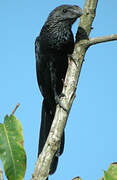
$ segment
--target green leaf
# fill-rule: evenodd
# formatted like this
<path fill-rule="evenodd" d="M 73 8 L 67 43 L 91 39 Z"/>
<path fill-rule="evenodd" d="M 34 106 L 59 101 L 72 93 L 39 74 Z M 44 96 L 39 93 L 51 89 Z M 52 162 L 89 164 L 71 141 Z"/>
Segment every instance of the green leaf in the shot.
<path fill-rule="evenodd" d="M 113 178 L 111 174 L 106 171 L 104 171 L 104 180 L 117 180 L 117 179 Z"/>
<path fill-rule="evenodd" d="M 25 174 L 26 164 L 26 156 L 23 144 L 24 140 L 23 139 L 23 132 L 22 127 L 20 121 L 13 115 L 9 115 L 11 116 L 6 116 L 4 120 L 4 124 L 1 124 L 0 122 L 0 158 L 2 161 L 4 168 L 6 176 L 8 179 L 9 180 L 22 180 Z"/>
<path fill-rule="evenodd" d="M 108 171 L 116 180 L 117 180 L 117 163 L 113 163 L 109 166 Z"/>
<path fill-rule="evenodd" d="M 79 176 L 77 177 L 76 177 L 72 180 L 82 180 Z"/>
<path fill-rule="evenodd" d="M 104 180 L 117 180 L 117 163 L 112 163 L 108 169 L 108 171 L 104 171 Z"/>

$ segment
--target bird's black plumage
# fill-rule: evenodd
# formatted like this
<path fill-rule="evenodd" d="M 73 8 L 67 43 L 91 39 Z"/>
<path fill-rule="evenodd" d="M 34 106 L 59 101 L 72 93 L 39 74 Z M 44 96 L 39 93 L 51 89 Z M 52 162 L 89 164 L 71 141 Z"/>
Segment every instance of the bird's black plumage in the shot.
<path fill-rule="evenodd" d="M 40 34 L 36 39 L 35 44 L 36 66 L 37 78 L 39 87 L 42 94 L 44 98 L 42 107 L 42 111 L 41 124 L 40 133 L 39 148 L 38 155 L 40 154 L 46 141 L 55 113 L 56 108 L 56 104 L 59 103 L 59 97 L 61 94 L 63 86 L 63 81 L 64 81 L 68 65 L 68 55 L 72 54 L 74 47 L 74 40 L 73 35 L 71 29 L 72 24 L 74 23 L 76 19 L 82 15 L 82 11 L 79 6 L 63 5 L 54 9 L 49 15 L 47 20 L 42 28 Z M 51 164 L 50 170 L 50 174 L 54 173 L 56 169 L 58 161 L 58 157 L 56 153 Z M 61 139 L 61 143 L 59 153 L 61 155 L 63 151 L 64 147 L 64 132 L 63 135 Z"/>

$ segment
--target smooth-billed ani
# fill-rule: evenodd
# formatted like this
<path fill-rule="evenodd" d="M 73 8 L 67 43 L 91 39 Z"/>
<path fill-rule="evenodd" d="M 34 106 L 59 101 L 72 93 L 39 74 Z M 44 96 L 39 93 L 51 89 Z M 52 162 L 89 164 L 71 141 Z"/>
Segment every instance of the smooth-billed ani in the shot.
<path fill-rule="evenodd" d="M 36 66 L 37 78 L 39 87 L 42 94 L 44 98 L 42 106 L 42 110 L 41 123 L 40 133 L 39 146 L 38 155 L 40 154 L 43 148 L 50 130 L 51 125 L 54 118 L 56 107 L 57 103 L 58 104 L 62 107 L 60 103 L 59 98 L 62 92 L 63 86 L 63 81 L 64 81 L 68 65 L 68 55 L 72 54 L 74 47 L 74 40 L 73 35 L 71 29 L 72 24 L 76 21 L 76 19 L 82 15 L 82 11 L 80 7 L 75 5 L 61 5 L 53 10 L 49 15 L 47 20 L 42 28 L 40 34 L 36 39 L 35 44 Z M 49 174 L 53 174 L 55 171 L 57 166 L 58 160 L 58 154 L 61 155 L 63 151 L 64 147 L 64 132 L 61 139 L 61 143 L 60 148 L 55 155 L 51 164 L 50 170 Z"/>

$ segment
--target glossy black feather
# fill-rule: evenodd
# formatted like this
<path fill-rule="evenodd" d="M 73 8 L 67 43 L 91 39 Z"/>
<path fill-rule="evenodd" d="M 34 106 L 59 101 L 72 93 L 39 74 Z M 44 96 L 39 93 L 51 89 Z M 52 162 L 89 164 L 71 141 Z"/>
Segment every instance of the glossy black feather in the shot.
<path fill-rule="evenodd" d="M 59 103 L 59 97 L 61 94 L 63 86 L 63 81 L 64 81 L 68 65 L 68 55 L 73 53 L 74 45 L 74 40 L 73 35 L 71 29 L 72 24 L 74 23 L 76 19 L 82 15 L 82 11 L 79 6 L 63 5 L 54 9 L 49 15 L 47 20 L 42 28 L 40 34 L 36 39 L 35 44 L 36 66 L 37 78 L 39 87 L 42 94 L 44 98 L 42 108 L 41 126 L 40 131 L 39 149 L 38 154 L 38 156 L 41 152 L 45 143 L 51 127 L 52 122 L 54 118 L 56 108 L 56 104 Z M 58 153 L 56 153 L 51 164 L 50 170 L 50 174 L 54 173 L 56 169 L 58 161 Z M 60 155 L 62 154 L 64 147 L 64 132 L 63 135 L 61 139 L 61 145 L 59 150 L 58 151 Z"/>

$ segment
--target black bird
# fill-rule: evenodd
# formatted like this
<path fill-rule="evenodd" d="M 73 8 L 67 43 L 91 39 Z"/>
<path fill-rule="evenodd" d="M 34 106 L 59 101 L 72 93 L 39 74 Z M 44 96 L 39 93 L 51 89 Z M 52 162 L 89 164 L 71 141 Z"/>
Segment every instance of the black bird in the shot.
<path fill-rule="evenodd" d="M 54 118 L 57 103 L 62 107 L 60 103 L 59 99 L 61 95 L 63 87 L 63 81 L 64 81 L 68 65 L 68 55 L 71 55 L 73 51 L 74 47 L 74 40 L 73 35 L 71 29 L 72 24 L 76 21 L 76 19 L 82 15 L 82 11 L 80 7 L 75 5 L 61 5 L 53 10 L 49 15 L 47 20 L 41 30 L 40 35 L 36 38 L 35 45 L 36 65 L 37 79 L 39 87 L 44 99 L 43 101 L 42 108 L 41 124 L 40 133 L 39 146 L 38 155 L 41 153 L 45 143 L 50 130 L 51 125 Z M 58 160 L 58 154 L 61 155 L 63 151 L 64 147 L 64 132 L 63 135 L 61 139 L 61 143 L 60 148 L 55 155 L 51 164 L 50 170 L 49 174 L 53 174 L 55 171 L 57 166 Z"/>

